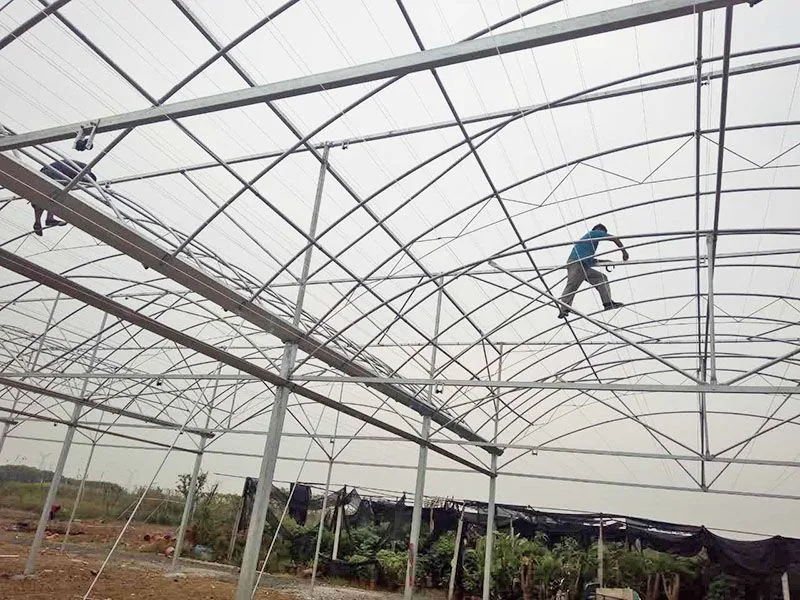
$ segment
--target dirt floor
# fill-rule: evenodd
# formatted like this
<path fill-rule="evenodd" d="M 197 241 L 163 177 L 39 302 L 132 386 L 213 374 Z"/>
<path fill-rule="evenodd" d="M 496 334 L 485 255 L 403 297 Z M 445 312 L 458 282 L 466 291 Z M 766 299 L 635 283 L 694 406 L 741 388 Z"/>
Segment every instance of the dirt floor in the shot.
<path fill-rule="evenodd" d="M 66 522 L 54 522 L 43 548 L 35 576 L 28 578 L 22 576 L 36 521 L 30 514 L 5 511 L 0 516 L 0 600 L 79 600 L 83 598 L 99 570 L 109 548 L 121 530 L 123 523 L 75 522 L 64 554 L 59 552 Z M 233 598 L 238 570 L 234 567 L 182 560 L 181 574 L 171 574 L 171 560 L 163 554 L 163 536 L 174 533 L 170 528 L 156 525 L 131 524 L 114 556 L 102 573 L 88 598 L 92 600 L 167 600 L 187 598 L 193 600 L 229 600 Z M 299 577 L 267 574 L 254 598 L 262 600 L 304 600 L 309 598 L 309 580 Z M 321 580 L 315 590 L 315 600 L 397 600 L 400 594 L 330 585 Z M 150 536 L 150 541 L 143 540 L 146 534 Z"/>
<path fill-rule="evenodd" d="M 193 600 L 230 600 L 234 595 L 235 582 L 216 578 L 213 573 L 191 572 L 177 576 L 169 576 L 165 571 L 166 566 L 149 562 L 122 559 L 109 563 L 94 588 L 89 598 L 93 600 L 160 600 L 189 598 Z M 79 599 L 84 597 L 102 562 L 99 556 L 90 557 L 47 550 L 41 555 L 37 575 L 32 578 L 23 578 L 19 576 L 23 569 L 26 555 L 24 546 L 0 542 L 0 600 L 28 600 Z M 255 597 L 264 600 L 294 600 L 295 597 L 284 592 L 261 588 Z"/>

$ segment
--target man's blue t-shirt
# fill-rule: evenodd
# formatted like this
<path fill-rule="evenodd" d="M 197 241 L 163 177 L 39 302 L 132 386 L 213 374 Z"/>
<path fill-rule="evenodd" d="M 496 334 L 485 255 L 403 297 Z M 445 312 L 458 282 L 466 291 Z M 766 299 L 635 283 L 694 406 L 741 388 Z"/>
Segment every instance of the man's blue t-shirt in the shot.
<path fill-rule="evenodd" d="M 594 254 L 597 248 L 599 240 L 604 238 L 613 237 L 608 232 L 599 229 L 590 231 L 583 236 L 580 241 L 576 242 L 568 258 L 568 263 L 580 261 L 587 268 L 596 265 L 596 260 Z"/>

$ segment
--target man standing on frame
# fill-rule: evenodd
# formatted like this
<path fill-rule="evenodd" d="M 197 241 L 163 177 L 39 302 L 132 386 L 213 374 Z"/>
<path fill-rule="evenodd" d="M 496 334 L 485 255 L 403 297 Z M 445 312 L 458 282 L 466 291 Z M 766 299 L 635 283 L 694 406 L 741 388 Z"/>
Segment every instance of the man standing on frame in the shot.
<path fill-rule="evenodd" d="M 567 282 L 560 300 L 563 304 L 559 306 L 558 318 L 565 319 L 569 313 L 576 292 L 584 280 L 588 282 L 598 290 L 604 309 L 608 310 L 622 307 L 624 303 L 614 302 L 611 298 L 607 276 L 592 267 L 598 264 L 610 261 L 597 260 L 594 255 L 600 241 L 611 241 L 621 249 L 624 262 L 629 259 L 629 254 L 618 237 L 610 235 L 605 225 L 597 224 L 578 241 L 574 245 L 566 266 L 567 270 Z"/>

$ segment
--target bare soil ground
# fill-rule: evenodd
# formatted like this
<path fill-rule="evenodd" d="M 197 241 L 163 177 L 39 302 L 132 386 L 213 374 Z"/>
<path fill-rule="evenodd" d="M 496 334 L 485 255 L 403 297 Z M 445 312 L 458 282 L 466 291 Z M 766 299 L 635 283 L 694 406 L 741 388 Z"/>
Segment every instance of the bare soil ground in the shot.
<path fill-rule="evenodd" d="M 194 600 L 230 600 L 234 596 L 235 582 L 218 578 L 209 573 L 191 572 L 182 576 L 167 576 L 166 566 L 150 562 L 121 559 L 109 563 L 90 595 L 90 600 L 159 600 L 188 598 Z M 53 550 L 46 550 L 41 556 L 37 574 L 31 578 L 18 578 L 24 567 L 26 555 L 25 546 L 0 541 L 0 600 L 46 600 L 59 599 L 70 600 L 83 598 L 102 563 L 102 557 L 59 553 Z M 262 588 L 255 596 L 261 600 L 296 600 L 285 592 Z"/>
<path fill-rule="evenodd" d="M 93 521 L 74 522 L 65 553 L 59 552 L 66 522 L 56 521 L 49 529 L 35 577 L 21 578 L 37 519 L 32 514 L 3 511 L 0 515 L 0 600 L 79 600 L 83 598 L 100 567 L 110 547 L 122 529 L 123 523 L 104 523 Z M 170 527 L 145 524 L 131 524 L 113 557 L 101 575 L 88 600 L 170 600 L 175 599 L 206 600 L 228 600 L 233 599 L 238 571 L 235 567 L 183 560 L 180 575 L 171 574 L 171 561 L 163 553 L 162 543 L 153 544 L 144 540 L 145 533 L 153 538 L 175 533 Z M 255 597 L 259 600 L 305 600 L 310 597 L 309 580 L 289 575 L 266 575 Z M 319 581 L 315 589 L 315 600 L 397 600 L 400 594 L 334 585 Z"/>

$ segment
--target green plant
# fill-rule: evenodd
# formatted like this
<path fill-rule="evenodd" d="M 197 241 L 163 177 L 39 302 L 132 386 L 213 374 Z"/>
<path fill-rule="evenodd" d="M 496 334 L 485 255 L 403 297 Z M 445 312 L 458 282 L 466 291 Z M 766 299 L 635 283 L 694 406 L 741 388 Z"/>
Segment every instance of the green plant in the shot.
<path fill-rule="evenodd" d="M 737 578 L 724 574 L 714 578 L 709 585 L 708 592 L 706 596 L 706 600 L 745 600 L 745 587 L 742 581 Z"/>
<path fill-rule="evenodd" d="M 178 476 L 178 481 L 176 487 L 180 495 L 184 498 L 188 497 L 191 481 L 191 474 L 182 474 Z M 198 475 L 195 487 L 195 501 L 202 496 L 207 480 L 207 472 L 200 472 Z"/>
<path fill-rule="evenodd" d="M 454 533 L 444 533 L 437 540 L 430 545 L 428 552 L 424 555 L 426 566 L 426 575 L 430 578 L 430 582 L 433 587 L 447 588 L 449 582 L 452 560 L 455 546 Z"/>
<path fill-rule="evenodd" d="M 408 559 L 408 553 L 388 550 L 383 550 L 377 551 L 376 558 L 380 568 L 381 578 L 383 582 L 387 587 L 394 588 L 404 585 Z"/>

